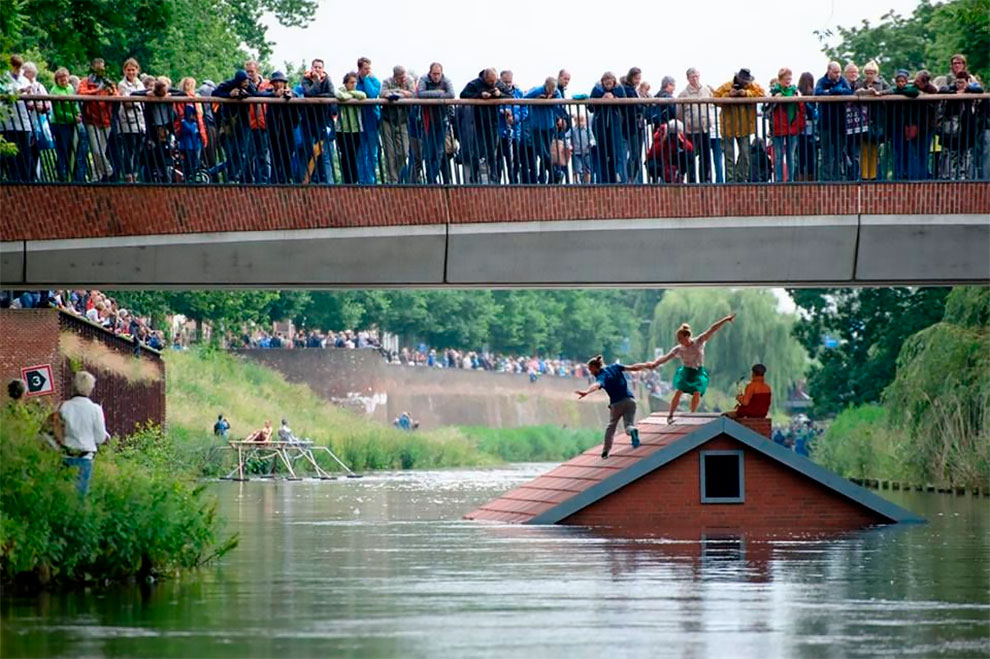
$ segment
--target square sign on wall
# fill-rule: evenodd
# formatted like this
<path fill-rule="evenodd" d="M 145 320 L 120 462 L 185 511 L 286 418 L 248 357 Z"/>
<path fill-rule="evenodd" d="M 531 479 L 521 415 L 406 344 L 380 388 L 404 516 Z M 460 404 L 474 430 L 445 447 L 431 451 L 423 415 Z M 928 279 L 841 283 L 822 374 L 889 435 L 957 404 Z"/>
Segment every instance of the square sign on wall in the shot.
<path fill-rule="evenodd" d="M 54 385 L 52 368 L 50 364 L 45 364 L 21 368 L 21 375 L 27 386 L 26 397 L 36 396 L 49 395 L 54 394 Z"/>

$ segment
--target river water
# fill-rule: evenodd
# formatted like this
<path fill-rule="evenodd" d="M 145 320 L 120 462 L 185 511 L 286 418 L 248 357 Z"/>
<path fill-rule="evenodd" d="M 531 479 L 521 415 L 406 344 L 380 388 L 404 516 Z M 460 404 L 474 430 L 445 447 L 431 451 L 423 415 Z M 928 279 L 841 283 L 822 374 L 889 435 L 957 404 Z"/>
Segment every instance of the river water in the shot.
<path fill-rule="evenodd" d="M 860 657 L 987 657 L 990 653 L 990 499 L 884 491 L 885 496 L 929 519 L 929 524 L 869 530 L 826 540 L 730 538 L 684 541 L 657 538 L 621 539 L 582 529 L 493 526 L 459 520 L 463 514 L 504 491 L 547 470 L 549 465 L 520 465 L 498 470 L 411 472 L 329 482 L 212 484 L 230 531 L 240 534 L 240 545 L 219 565 L 158 584 L 25 598 L 2 598 L 2 656 L 445 657 Z"/>

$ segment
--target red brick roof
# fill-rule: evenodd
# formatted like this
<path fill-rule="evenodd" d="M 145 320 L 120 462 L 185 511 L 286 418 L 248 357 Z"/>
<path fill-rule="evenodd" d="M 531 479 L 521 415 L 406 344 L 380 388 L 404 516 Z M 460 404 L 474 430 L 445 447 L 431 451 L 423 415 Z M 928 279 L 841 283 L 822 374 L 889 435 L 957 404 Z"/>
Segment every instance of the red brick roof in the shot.
<path fill-rule="evenodd" d="M 612 451 L 607 459 L 601 459 L 602 444 L 595 446 L 539 477 L 507 493 L 465 516 L 466 519 L 518 523 L 526 523 L 560 503 L 573 497 L 683 437 L 716 418 L 712 415 L 697 415 L 677 417 L 673 425 L 667 425 L 665 414 L 657 414 L 641 420 L 637 423 L 640 433 L 641 447 L 632 449 L 627 435 L 617 431 Z"/>
<path fill-rule="evenodd" d="M 541 524 L 556 523 L 621 489 L 638 479 L 662 467 L 686 452 L 722 435 L 728 436 L 893 522 L 919 522 L 923 519 L 799 455 L 769 441 L 769 419 L 735 421 L 718 415 L 702 414 L 678 416 L 675 424 L 669 426 L 663 413 L 644 418 L 636 424 L 640 432 L 641 446 L 633 450 L 626 435 L 618 432 L 610 457 L 601 459 L 601 445 L 592 448 L 535 479 L 465 515 L 466 519 L 506 523 Z"/>

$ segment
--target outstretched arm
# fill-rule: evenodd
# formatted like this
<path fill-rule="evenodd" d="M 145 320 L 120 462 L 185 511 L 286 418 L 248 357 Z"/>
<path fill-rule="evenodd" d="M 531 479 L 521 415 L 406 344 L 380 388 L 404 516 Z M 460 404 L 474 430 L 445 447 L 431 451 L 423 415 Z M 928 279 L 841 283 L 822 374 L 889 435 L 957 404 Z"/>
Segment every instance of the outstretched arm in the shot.
<path fill-rule="evenodd" d="M 673 359 L 678 349 L 675 347 L 666 354 L 659 357 L 650 363 L 650 368 L 654 369 L 672 359 Z"/>
<path fill-rule="evenodd" d="M 579 390 L 575 391 L 580 400 L 586 396 L 602 388 L 601 383 L 595 382 L 585 390 Z"/>
<path fill-rule="evenodd" d="M 711 338 L 712 335 L 723 326 L 728 323 L 734 321 L 736 314 L 734 313 L 717 321 L 709 328 L 705 332 L 698 336 L 696 340 L 704 342 Z"/>
<path fill-rule="evenodd" d="M 644 362 L 640 363 L 636 363 L 631 365 L 626 365 L 623 370 L 629 371 L 633 371 L 648 370 L 653 368 L 653 362 Z"/>

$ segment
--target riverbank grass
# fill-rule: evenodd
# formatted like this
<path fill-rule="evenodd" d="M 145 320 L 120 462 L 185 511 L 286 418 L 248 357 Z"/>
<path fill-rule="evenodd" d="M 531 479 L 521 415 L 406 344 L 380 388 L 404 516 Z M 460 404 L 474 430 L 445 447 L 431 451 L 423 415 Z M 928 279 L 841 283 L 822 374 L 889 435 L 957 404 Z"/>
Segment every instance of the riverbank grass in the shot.
<path fill-rule="evenodd" d="M 223 445 L 212 433 L 212 425 L 221 412 L 232 422 L 231 437 L 244 437 L 270 419 L 275 427 L 285 417 L 297 436 L 309 438 L 319 445 L 328 447 L 355 471 L 488 466 L 508 461 L 554 461 L 567 459 L 599 441 L 600 430 L 575 429 L 547 426 L 507 429 L 445 427 L 433 430 L 403 431 L 340 408 L 320 398 L 306 385 L 289 383 L 278 371 L 224 352 L 207 349 L 167 352 L 167 438 L 173 458 L 202 476 L 220 476 L 230 469 L 230 456 L 215 448 Z M 328 456 L 317 454 L 320 465 L 330 471 L 340 471 Z"/>

